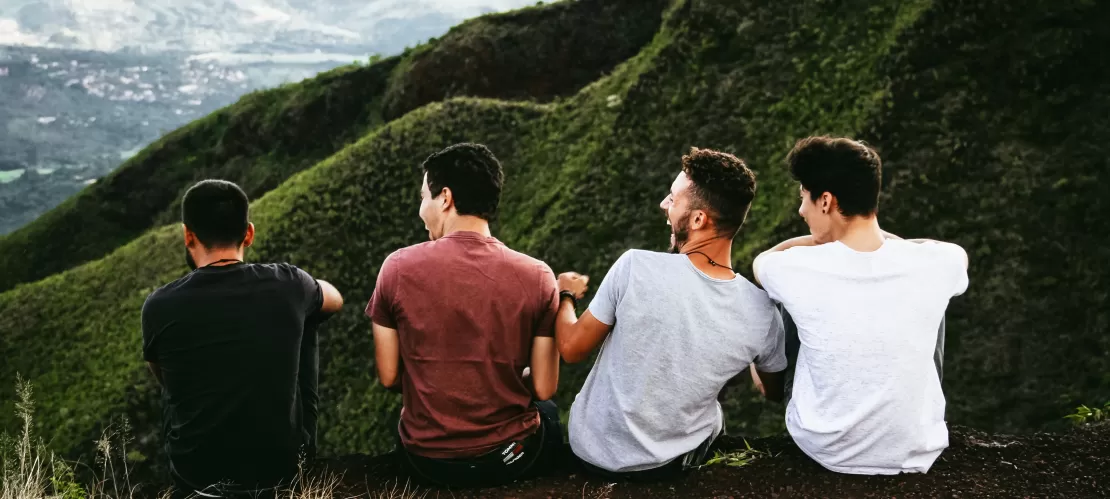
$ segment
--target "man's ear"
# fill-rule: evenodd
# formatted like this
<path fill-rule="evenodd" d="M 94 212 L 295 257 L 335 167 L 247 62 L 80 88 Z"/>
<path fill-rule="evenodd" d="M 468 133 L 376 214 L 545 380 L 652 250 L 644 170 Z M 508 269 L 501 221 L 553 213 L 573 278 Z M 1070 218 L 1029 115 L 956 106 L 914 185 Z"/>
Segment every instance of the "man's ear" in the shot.
<path fill-rule="evenodd" d="M 454 205 L 453 194 L 450 188 L 445 187 L 441 190 L 440 197 L 437 199 L 443 203 L 441 206 L 442 211 L 450 211 Z"/>
<path fill-rule="evenodd" d="M 248 223 L 248 225 L 243 243 L 244 248 L 250 247 L 253 243 L 254 238 L 255 234 L 255 228 L 253 223 Z"/>
<path fill-rule="evenodd" d="M 198 240 L 196 236 L 186 225 L 182 224 L 184 242 L 187 247 L 192 247 Z"/>
<path fill-rule="evenodd" d="M 709 222 L 709 218 L 707 213 L 703 210 L 695 210 L 690 214 L 693 216 L 693 220 L 690 221 L 690 229 L 695 230 L 700 230 L 707 227 Z"/>
<path fill-rule="evenodd" d="M 836 198 L 830 193 L 826 191 L 821 196 L 818 200 L 819 207 L 822 211 L 822 213 L 827 215 L 834 212 L 836 209 Z"/>

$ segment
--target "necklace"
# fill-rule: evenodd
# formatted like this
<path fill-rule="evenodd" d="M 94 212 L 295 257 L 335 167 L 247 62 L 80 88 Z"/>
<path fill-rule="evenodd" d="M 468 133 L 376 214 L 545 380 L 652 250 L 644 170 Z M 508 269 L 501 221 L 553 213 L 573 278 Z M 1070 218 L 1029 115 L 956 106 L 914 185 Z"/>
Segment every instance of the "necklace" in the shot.
<path fill-rule="evenodd" d="M 706 254 L 700 251 L 691 251 L 684 254 L 688 255 L 693 254 L 699 254 L 705 257 L 710 265 L 714 266 L 728 269 L 734 273 L 737 272 L 731 267 L 719 264 L 712 259 Z"/>

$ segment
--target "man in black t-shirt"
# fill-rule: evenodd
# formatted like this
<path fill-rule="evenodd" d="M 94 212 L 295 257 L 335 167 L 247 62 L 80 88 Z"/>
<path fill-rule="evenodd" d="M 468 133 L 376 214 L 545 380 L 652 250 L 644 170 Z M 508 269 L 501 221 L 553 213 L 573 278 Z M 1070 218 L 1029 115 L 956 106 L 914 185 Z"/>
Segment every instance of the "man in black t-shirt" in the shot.
<path fill-rule="evenodd" d="M 314 453 L 316 428 L 318 364 L 316 326 L 342 307 L 342 298 L 334 287 L 289 264 L 244 264 L 244 249 L 253 243 L 254 227 L 248 220 L 248 198 L 233 182 L 207 180 L 194 185 L 185 195 L 182 206 L 186 260 L 193 271 L 155 291 L 147 299 L 142 310 L 143 356 L 163 389 L 164 417 L 163 438 L 170 460 L 171 474 L 179 493 L 215 495 L 265 490 L 289 481 L 295 476 L 300 455 Z"/>

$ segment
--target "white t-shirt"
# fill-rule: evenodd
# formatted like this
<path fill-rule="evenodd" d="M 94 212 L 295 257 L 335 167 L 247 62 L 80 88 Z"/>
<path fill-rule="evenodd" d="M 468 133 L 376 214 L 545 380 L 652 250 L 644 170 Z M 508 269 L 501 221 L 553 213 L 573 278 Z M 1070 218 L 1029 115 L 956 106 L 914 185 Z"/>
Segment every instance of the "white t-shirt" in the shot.
<path fill-rule="evenodd" d="M 857 252 L 839 242 L 807 247 L 796 247 L 761 258 L 757 277 L 772 299 L 783 304 L 797 326 L 800 343 L 791 401 L 787 409 L 786 427 L 798 446 L 809 456 L 832 471 L 856 474 L 896 474 L 902 472 L 926 472 L 949 443 L 944 417 L 945 401 L 933 358 L 941 321 L 950 298 L 963 293 L 968 285 L 964 250 L 954 244 L 887 240 L 876 252 Z"/>

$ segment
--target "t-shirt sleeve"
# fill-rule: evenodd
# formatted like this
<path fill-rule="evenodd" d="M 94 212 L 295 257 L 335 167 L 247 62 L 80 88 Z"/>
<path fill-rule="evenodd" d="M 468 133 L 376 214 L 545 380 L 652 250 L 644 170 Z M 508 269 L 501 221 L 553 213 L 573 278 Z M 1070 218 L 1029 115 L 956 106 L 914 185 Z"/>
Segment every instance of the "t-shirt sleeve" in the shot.
<path fill-rule="evenodd" d="M 768 294 L 772 300 L 782 303 L 781 289 L 783 270 L 786 258 L 788 258 L 787 252 L 773 252 L 765 255 L 759 258 L 759 265 L 754 268 L 755 276 L 759 283 Z"/>
<path fill-rule="evenodd" d="M 612 327 L 616 321 L 616 312 L 628 284 L 631 265 L 632 251 L 623 254 L 614 264 L 607 273 L 604 278 L 588 308 L 594 317 L 601 322 Z"/>
<path fill-rule="evenodd" d="M 303 308 L 306 318 L 317 314 L 321 309 L 323 305 L 323 294 L 322 289 L 318 282 L 309 274 L 303 270 L 295 266 L 291 266 L 293 271 L 294 277 L 303 298 Z"/>
<path fill-rule="evenodd" d="M 556 278 L 551 269 L 544 264 L 540 279 L 540 295 L 539 312 L 537 315 L 537 322 L 534 329 L 534 336 L 539 337 L 554 337 L 555 333 L 555 323 L 559 308 L 560 302 Z"/>
<path fill-rule="evenodd" d="M 773 312 L 771 320 L 763 339 L 761 350 L 754 361 L 758 370 L 767 373 L 781 372 L 787 368 L 787 363 L 785 341 L 785 331 L 781 314 L 776 307 L 772 307 Z"/>
<path fill-rule="evenodd" d="M 397 272 L 395 259 L 393 254 L 384 261 L 378 275 L 374 291 L 364 313 L 372 319 L 373 324 L 392 329 L 397 329 L 396 321 L 394 299 L 396 292 L 396 282 L 395 273 Z"/>
<path fill-rule="evenodd" d="M 934 250 L 938 257 L 939 264 L 942 270 L 937 274 L 945 277 L 948 281 L 948 287 L 953 297 L 965 293 L 969 284 L 969 280 L 966 263 L 967 259 L 966 251 L 958 245 L 944 242 L 934 242 L 925 244 L 934 245 Z"/>

